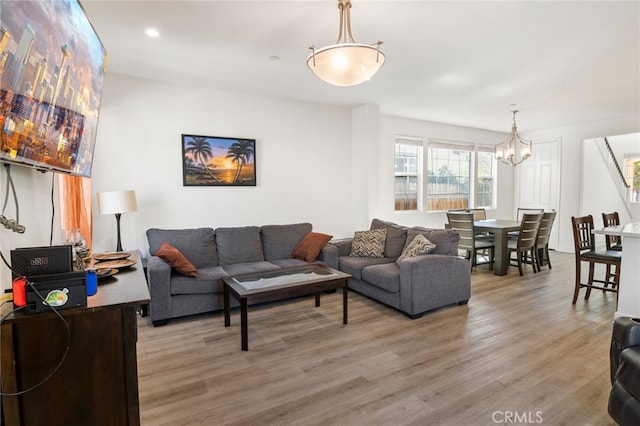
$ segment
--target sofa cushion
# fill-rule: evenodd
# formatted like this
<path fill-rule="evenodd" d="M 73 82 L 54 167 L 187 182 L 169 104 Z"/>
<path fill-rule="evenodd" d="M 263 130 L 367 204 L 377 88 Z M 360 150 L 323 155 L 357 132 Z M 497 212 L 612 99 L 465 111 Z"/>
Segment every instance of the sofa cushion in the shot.
<path fill-rule="evenodd" d="M 384 252 L 384 257 L 390 257 L 395 258 L 401 255 L 404 247 L 407 235 L 407 228 L 390 222 L 380 220 L 374 218 L 371 223 L 370 229 L 387 229 Z"/>
<path fill-rule="evenodd" d="M 223 285 L 221 278 L 228 275 L 226 271 L 221 267 L 218 266 L 214 267 L 201 268 L 198 272 L 198 277 L 196 278 L 187 277 L 174 274 L 172 277 L 170 284 L 171 288 L 170 290 L 172 295 L 185 294 L 195 294 L 218 293 L 223 293 Z"/>
<path fill-rule="evenodd" d="M 389 263 L 395 263 L 393 259 L 381 257 L 379 258 L 357 257 L 351 256 L 343 256 L 339 258 L 339 270 L 351 275 L 352 276 L 357 279 L 362 279 L 362 270 L 368 266 Z"/>
<path fill-rule="evenodd" d="M 436 246 L 431 253 L 458 256 L 458 244 L 461 236 L 456 231 L 447 229 L 434 229 L 418 227 L 413 227 L 408 230 L 405 247 L 409 244 L 417 234 L 421 234 L 434 244 L 437 245 Z"/>
<path fill-rule="evenodd" d="M 183 254 L 179 250 L 164 241 L 154 255 L 159 257 L 178 273 L 184 275 L 194 277 L 198 276 L 197 270 L 193 264 L 187 260 Z"/>
<path fill-rule="evenodd" d="M 294 259 L 299 259 L 308 262 L 313 262 L 317 257 L 321 251 L 333 237 L 332 235 L 314 232 L 308 232 L 295 247 L 291 256 Z"/>
<path fill-rule="evenodd" d="M 227 265 L 223 267 L 226 272 L 231 276 L 235 276 L 239 275 L 255 273 L 264 272 L 281 269 L 279 266 L 269 262 L 264 261 L 260 262 L 253 262 L 239 263 Z"/>
<path fill-rule="evenodd" d="M 269 261 L 280 259 L 285 259 L 290 258 L 296 246 L 303 238 L 307 234 L 313 229 L 311 223 L 298 223 L 300 224 L 278 225 L 266 225 L 261 227 L 261 236 L 264 256 L 264 260 Z"/>
<path fill-rule="evenodd" d="M 360 231 L 355 231 L 349 256 L 362 257 L 370 257 L 375 258 L 384 257 L 384 252 L 387 229 L 374 229 L 376 230 Z"/>
<path fill-rule="evenodd" d="M 184 229 L 170 229 L 172 230 L 153 228 L 149 228 L 146 233 L 149 245 L 149 253 L 155 253 L 164 241 L 179 250 L 196 268 L 200 269 L 205 267 L 218 266 L 218 259 L 214 229 L 210 228 Z"/>
<path fill-rule="evenodd" d="M 435 248 L 435 244 L 434 244 L 421 234 L 417 234 L 412 240 L 404 249 L 402 253 L 395 262 L 398 263 L 404 259 L 418 256 L 431 253 Z"/>
<path fill-rule="evenodd" d="M 397 293 L 400 289 L 400 269 L 394 261 L 390 263 L 368 266 L 362 270 L 362 279 L 367 282 L 387 291 Z"/>
<path fill-rule="evenodd" d="M 263 250 L 260 234 L 260 228 L 256 226 L 221 228 L 215 230 L 219 262 L 220 267 L 233 264 L 264 261 Z"/>

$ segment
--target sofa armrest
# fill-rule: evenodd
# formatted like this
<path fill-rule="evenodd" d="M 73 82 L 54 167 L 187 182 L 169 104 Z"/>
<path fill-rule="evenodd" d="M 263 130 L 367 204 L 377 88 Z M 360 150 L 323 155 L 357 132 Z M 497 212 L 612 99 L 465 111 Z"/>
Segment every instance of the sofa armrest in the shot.
<path fill-rule="evenodd" d="M 611 383 L 613 383 L 615 379 L 615 375 L 618 368 L 622 351 L 629 347 L 640 346 L 640 320 L 628 317 L 618 317 L 614 320 L 610 350 L 610 371 Z"/>
<path fill-rule="evenodd" d="M 455 303 L 466 303 L 470 297 L 471 278 L 471 263 L 465 259 L 457 256 L 434 254 L 429 254 L 402 260 L 399 264 L 400 270 L 400 304 L 401 310 L 413 314 L 417 314 L 445 305 Z"/>
<path fill-rule="evenodd" d="M 331 240 L 329 244 L 331 244 L 337 247 L 338 251 L 338 257 L 347 256 L 348 256 L 351 250 L 352 240 L 352 238 L 344 238 L 342 239 L 335 239 Z"/>
<path fill-rule="evenodd" d="M 316 259 L 318 261 L 322 262 L 326 265 L 331 268 L 338 269 L 338 249 L 334 244 L 328 243 L 321 251 Z"/>
<path fill-rule="evenodd" d="M 152 321 L 156 321 L 166 319 L 171 317 L 171 294 L 170 289 L 171 271 L 171 267 L 159 257 L 155 256 L 151 256 L 148 260 L 147 267 L 147 273 L 150 297 L 150 315 Z"/>

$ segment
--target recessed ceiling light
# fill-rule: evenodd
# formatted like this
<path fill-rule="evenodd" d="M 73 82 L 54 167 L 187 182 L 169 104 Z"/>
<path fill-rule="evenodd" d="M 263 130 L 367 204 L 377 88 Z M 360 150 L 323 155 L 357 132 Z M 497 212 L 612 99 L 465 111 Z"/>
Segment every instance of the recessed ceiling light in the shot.
<path fill-rule="evenodd" d="M 154 37 L 154 38 L 159 36 L 159 31 L 153 28 L 148 28 L 145 30 L 145 34 L 150 37 Z"/>

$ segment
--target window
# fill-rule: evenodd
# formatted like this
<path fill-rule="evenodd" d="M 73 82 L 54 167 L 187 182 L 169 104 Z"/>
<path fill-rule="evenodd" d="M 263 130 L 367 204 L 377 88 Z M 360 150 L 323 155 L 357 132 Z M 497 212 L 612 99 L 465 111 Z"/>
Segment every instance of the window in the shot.
<path fill-rule="evenodd" d="M 497 165 L 493 147 L 479 146 L 477 154 L 477 174 L 476 197 L 475 203 L 477 208 L 491 208 L 495 206 L 496 200 L 495 194 L 496 182 L 495 176 L 496 176 Z"/>
<path fill-rule="evenodd" d="M 396 137 L 395 144 L 395 163 L 394 170 L 395 174 L 394 193 L 395 211 L 417 211 L 418 209 L 421 192 L 422 150 L 422 140 L 418 138 Z"/>
<path fill-rule="evenodd" d="M 480 208 L 494 208 L 496 204 L 496 183 L 497 164 L 493 146 L 483 146 L 470 143 L 430 140 L 424 149 L 423 140 L 417 137 L 396 136 L 395 141 L 394 198 L 396 211 L 443 211 L 453 209 Z"/>
<path fill-rule="evenodd" d="M 632 156 L 625 156 L 624 161 L 624 171 L 625 179 L 631 190 L 630 199 L 631 202 L 640 202 L 640 153 Z"/>
<path fill-rule="evenodd" d="M 471 193 L 471 180 L 472 156 L 474 147 L 470 145 L 460 145 L 430 141 L 427 150 L 427 211 L 468 208 L 472 206 Z"/>

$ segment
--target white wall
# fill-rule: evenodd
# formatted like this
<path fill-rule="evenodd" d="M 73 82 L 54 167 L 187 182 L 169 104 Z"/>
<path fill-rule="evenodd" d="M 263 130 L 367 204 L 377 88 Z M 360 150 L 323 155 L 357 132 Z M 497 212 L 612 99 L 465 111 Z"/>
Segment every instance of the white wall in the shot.
<path fill-rule="evenodd" d="M 145 232 L 148 228 L 217 227 L 301 222 L 310 221 L 317 231 L 342 236 L 352 232 L 352 222 L 344 213 L 350 202 L 349 186 L 351 179 L 351 113 L 349 109 L 331 108 L 187 86 L 174 86 L 111 74 L 106 81 L 92 178 L 94 194 L 103 191 L 131 189 L 136 191 L 139 211 L 123 215 L 121 220 L 123 249 L 140 249 L 146 255 L 147 245 Z M 256 138 L 257 187 L 186 187 L 182 186 L 181 133 L 201 135 Z M 115 218 L 99 216 L 94 202 L 94 248 L 98 251 L 115 249 Z"/>
<path fill-rule="evenodd" d="M 19 234 L 0 227 L 0 250 L 5 258 L 10 264 L 10 250 L 19 247 L 50 246 L 51 219 L 54 215 L 53 236 L 51 240 L 51 244 L 60 244 L 62 240 L 62 235 L 58 205 L 57 176 L 51 173 L 43 173 L 26 167 L 11 165 L 10 171 L 17 195 L 18 203 L 18 211 L 16 211 L 14 200 L 10 191 L 9 197 L 4 215 L 10 219 L 19 219 L 19 223 L 26 227 L 25 233 Z M 0 289 L 11 288 L 11 274 L 8 268 L 3 263 L 0 269 Z M 5 167 L 1 167 L 0 172 L 0 203 L 4 204 L 6 193 L 7 176 Z M 53 187 L 55 208 L 51 201 L 51 192 Z"/>
<path fill-rule="evenodd" d="M 625 223 L 640 220 L 640 203 L 633 203 L 629 212 L 625 206 L 625 203 L 619 193 L 614 180 L 602 156 L 599 145 L 604 146 L 604 141 L 597 139 L 589 139 L 584 141 L 583 162 L 583 170 L 590 172 L 583 174 L 582 187 L 581 210 L 593 216 L 596 227 L 602 226 L 601 212 L 609 213 L 615 211 L 619 213 L 621 223 Z M 620 165 L 624 166 L 624 153 L 640 153 L 640 135 L 636 134 L 625 137 L 608 137 L 609 142 Z"/>
<path fill-rule="evenodd" d="M 536 140 L 558 138 L 562 139 L 561 148 L 560 187 L 560 204 L 554 227 L 558 226 L 559 242 L 557 251 L 574 252 L 571 224 L 571 216 L 580 216 L 588 214 L 597 215 L 602 213 L 600 207 L 596 212 L 582 210 L 582 197 L 586 200 L 594 200 L 598 203 L 598 198 L 590 190 L 582 194 L 582 186 L 583 174 L 592 173 L 588 170 L 582 171 L 583 145 L 584 140 L 603 136 L 633 133 L 640 131 L 640 116 L 631 116 L 612 120 L 608 120 L 524 133 L 523 138 Z"/>

